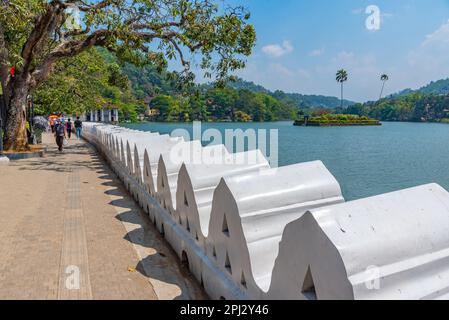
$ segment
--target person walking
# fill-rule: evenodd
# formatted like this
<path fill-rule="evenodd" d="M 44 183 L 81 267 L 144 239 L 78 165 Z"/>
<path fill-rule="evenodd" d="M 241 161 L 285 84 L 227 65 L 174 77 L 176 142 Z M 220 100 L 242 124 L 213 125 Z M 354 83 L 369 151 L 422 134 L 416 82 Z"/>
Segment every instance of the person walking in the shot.
<path fill-rule="evenodd" d="M 52 116 L 51 118 L 50 116 L 49 121 L 51 129 L 51 132 L 53 133 L 55 132 L 54 128 L 55 130 L 55 120 Z"/>
<path fill-rule="evenodd" d="M 56 120 L 55 123 L 55 133 L 56 143 L 58 147 L 58 149 L 61 153 L 63 150 L 64 140 L 66 137 L 66 128 L 63 121 L 59 120 Z"/>
<path fill-rule="evenodd" d="M 66 127 L 68 138 L 69 139 L 71 138 L 72 128 L 72 126 L 73 122 L 72 124 L 70 117 L 67 122 Z"/>
<path fill-rule="evenodd" d="M 82 120 L 81 122 L 80 117 L 77 117 L 74 123 L 74 125 L 76 132 L 77 139 L 80 139 L 81 138 L 82 124 Z"/>

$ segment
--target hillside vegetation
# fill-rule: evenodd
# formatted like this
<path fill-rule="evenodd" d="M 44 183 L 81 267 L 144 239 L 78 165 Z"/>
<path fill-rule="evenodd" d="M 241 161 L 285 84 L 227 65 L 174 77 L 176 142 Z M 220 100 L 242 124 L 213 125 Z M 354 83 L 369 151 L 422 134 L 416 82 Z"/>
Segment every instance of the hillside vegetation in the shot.
<path fill-rule="evenodd" d="M 37 89 L 33 94 L 37 114 L 43 115 L 58 111 L 62 111 L 68 114 L 80 114 L 86 111 L 104 106 L 118 106 L 121 120 L 130 121 L 137 121 L 139 114 L 144 114 L 148 107 L 157 110 L 157 115 L 152 119 L 158 121 L 192 121 L 196 120 L 207 121 L 271 121 L 295 119 L 298 111 L 295 105 L 289 101 L 281 101 L 266 93 L 252 91 L 245 89 L 236 89 L 229 86 L 222 88 L 201 85 L 181 86 L 175 74 L 151 65 L 144 65 L 136 66 L 129 63 L 122 63 L 113 55 L 106 50 L 94 48 L 78 56 L 61 61 L 55 67 L 50 79 Z"/>
<path fill-rule="evenodd" d="M 239 79 L 230 83 L 225 87 L 218 88 L 211 84 L 194 85 L 187 87 L 180 87 L 174 74 L 151 65 L 137 66 L 120 62 L 114 55 L 104 50 L 92 49 L 76 57 L 61 61 L 55 66 L 53 74 L 47 82 L 36 89 L 33 95 L 37 114 L 46 114 L 61 110 L 69 114 L 79 114 L 88 110 L 110 105 L 118 107 L 121 119 L 134 121 L 150 107 L 158 112 L 151 120 L 162 121 L 240 121 L 244 122 L 255 121 L 297 120 L 301 115 L 308 114 L 313 116 L 325 114 L 352 114 L 387 121 L 449 122 L 449 79 L 432 82 L 428 85 L 417 90 L 406 90 L 375 102 L 355 103 L 345 100 L 343 109 L 339 107 L 340 102 L 338 98 L 332 97 L 291 94 L 280 91 L 272 92 L 259 85 Z"/>
<path fill-rule="evenodd" d="M 348 108 L 345 113 L 353 114 L 363 116 L 367 116 L 384 121 L 402 121 L 425 122 L 449 122 L 449 95 L 424 94 L 418 93 L 411 93 L 404 95 L 385 99 L 375 102 L 370 102 L 363 104 L 357 104 Z"/>

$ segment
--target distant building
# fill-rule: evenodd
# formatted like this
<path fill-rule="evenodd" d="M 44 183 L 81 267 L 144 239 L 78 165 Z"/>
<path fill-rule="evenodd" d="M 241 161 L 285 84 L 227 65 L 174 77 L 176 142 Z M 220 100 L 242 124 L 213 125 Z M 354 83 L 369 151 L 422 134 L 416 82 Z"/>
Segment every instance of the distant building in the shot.
<path fill-rule="evenodd" d="M 145 116 L 150 117 L 154 117 L 159 115 L 160 113 L 158 109 L 154 109 L 150 107 L 145 111 Z"/>
<path fill-rule="evenodd" d="M 83 115 L 84 121 L 91 122 L 97 122 L 112 123 L 114 124 L 119 122 L 118 108 L 116 107 L 103 107 L 105 108 L 94 110 L 92 110 L 87 112 Z"/>
<path fill-rule="evenodd" d="M 160 115 L 160 113 L 158 109 L 155 109 L 151 107 L 151 104 L 152 100 L 156 97 L 152 96 L 148 96 L 144 98 L 144 102 L 147 106 L 146 110 L 145 111 L 145 118 L 146 118 L 151 121 L 155 119 L 156 117 Z"/>

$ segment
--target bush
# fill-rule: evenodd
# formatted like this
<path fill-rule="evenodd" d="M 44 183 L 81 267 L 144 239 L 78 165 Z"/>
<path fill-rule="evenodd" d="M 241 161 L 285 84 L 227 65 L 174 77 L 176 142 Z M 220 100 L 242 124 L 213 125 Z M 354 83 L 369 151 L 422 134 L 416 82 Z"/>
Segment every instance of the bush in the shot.
<path fill-rule="evenodd" d="M 246 113 L 242 111 L 237 111 L 235 114 L 235 121 L 238 122 L 250 122 L 252 120 L 251 116 Z"/>
<path fill-rule="evenodd" d="M 332 114 L 326 114 L 319 116 L 311 117 L 308 122 L 309 125 L 351 125 L 359 125 L 357 124 L 366 125 L 379 125 L 379 120 L 371 119 L 365 116 L 362 117 L 357 115 L 338 114 L 340 115 Z M 300 117 L 294 124 L 298 125 L 304 124 L 304 118 Z"/>

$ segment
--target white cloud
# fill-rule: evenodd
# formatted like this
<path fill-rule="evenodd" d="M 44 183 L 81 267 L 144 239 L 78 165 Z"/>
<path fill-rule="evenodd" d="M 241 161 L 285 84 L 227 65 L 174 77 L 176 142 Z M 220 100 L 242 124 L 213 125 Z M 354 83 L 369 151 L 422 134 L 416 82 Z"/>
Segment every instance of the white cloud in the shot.
<path fill-rule="evenodd" d="M 309 56 L 312 57 L 318 57 L 323 55 L 325 51 L 323 47 L 322 49 L 318 49 L 312 50 L 313 51 L 309 52 Z"/>
<path fill-rule="evenodd" d="M 432 46 L 436 44 L 445 44 L 449 43 L 449 21 L 448 21 L 437 29 L 436 31 L 426 37 L 426 40 L 422 43 L 421 47 Z"/>
<path fill-rule="evenodd" d="M 410 80 L 413 81 L 415 86 L 421 86 L 426 84 L 430 80 L 436 80 L 448 77 L 447 71 L 449 67 L 449 21 L 442 25 L 434 32 L 428 35 L 418 48 L 410 52 L 407 58 L 408 67 L 410 68 L 409 74 Z"/>
<path fill-rule="evenodd" d="M 262 47 L 262 51 L 266 54 L 271 57 L 278 58 L 290 53 L 294 52 L 294 48 L 290 41 L 285 41 L 281 44 L 283 45 L 277 44 L 273 44 Z"/>

